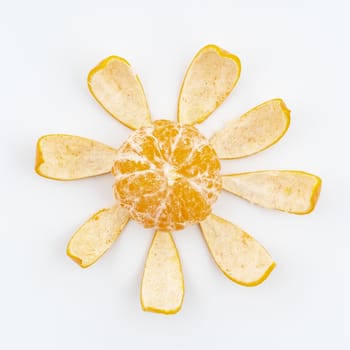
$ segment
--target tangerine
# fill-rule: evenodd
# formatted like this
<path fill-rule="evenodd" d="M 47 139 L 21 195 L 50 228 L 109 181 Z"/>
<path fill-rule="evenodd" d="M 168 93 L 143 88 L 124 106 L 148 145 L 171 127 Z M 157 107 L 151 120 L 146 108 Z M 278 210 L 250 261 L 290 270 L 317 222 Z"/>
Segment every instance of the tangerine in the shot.
<path fill-rule="evenodd" d="M 115 177 L 114 190 L 115 195 L 122 206 L 129 210 L 130 216 L 147 228 L 154 227 L 163 231 L 170 231 L 182 229 L 187 225 L 197 223 L 203 220 L 210 214 L 212 204 L 216 201 L 221 189 L 220 163 L 215 151 L 204 136 L 195 127 L 188 125 L 182 125 L 166 120 L 157 120 L 149 126 L 142 127 L 131 134 L 118 151 L 112 172 Z"/>

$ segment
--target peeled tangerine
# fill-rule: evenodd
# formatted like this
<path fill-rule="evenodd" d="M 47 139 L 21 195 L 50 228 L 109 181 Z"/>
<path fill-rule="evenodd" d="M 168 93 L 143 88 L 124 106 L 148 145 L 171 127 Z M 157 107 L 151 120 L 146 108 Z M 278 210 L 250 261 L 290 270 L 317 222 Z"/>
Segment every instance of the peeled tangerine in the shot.
<path fill-rule="evenodd" d="M 181 229 L 190 224 L 198 223 L 207 217 L 211 211 L 211 205 L 216 201 L 221 189 L 220 163 L 213 149 L 206 138 L 199 133 L 197 129 L 192 126 L 179 124 L 164 120 L 157 120 L 150 126 L 140 128 L 131 135 L 118 151 L 113 168 L 115 179 L 114 189 L 116 197 L 123 207 L 127 208 L 132 218 L 147 228 L 154 227 L 162 231 L 172 231 Z"/>

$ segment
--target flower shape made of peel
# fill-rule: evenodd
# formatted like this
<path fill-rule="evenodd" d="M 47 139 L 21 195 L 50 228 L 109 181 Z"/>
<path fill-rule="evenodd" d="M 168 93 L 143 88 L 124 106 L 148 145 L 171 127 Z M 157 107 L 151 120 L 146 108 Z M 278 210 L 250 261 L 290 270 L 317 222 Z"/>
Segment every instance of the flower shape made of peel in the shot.
<path fill-rule="evenodd" d="M 91 93 L 104 109 L 120 122 L 135 130 L 117 150 L 96 141 L 76 136 L 58 134 L 42 136 L 38 141 L 35 170 L 39 175 L 56 180 L 73 180 L 112 172 L 115 177 L 113 188 L 117 202 L 110 208 L 100 210 L 78 229 L 69 242 L 67 249 L 67 254 L 82 267 L 89 267 L 102 256 L 119 236 L 128 221 L 132 218 L 147 228 L 155 227 L 155 234 L 146 261 L 141 286 L 141 303 L 144 310 L 171 314 L 181 309 L 184 293 L 184 285 L 181 264 L 171 232 L 198 223 L 215 262 L 225 275 L 236 283 L 247 286 L 254 286 L 265 280 L 276 265 L 268 252 L 253 238 L 237 226 L 211 213 L 211 207 L 223 189 L 262 207 L 276 209 L 296 214 L 307 214 L 314 209 L 320 192 L 321 180 L 317 176 L 299 171 L 262 171 L 220 175 L 220 159 L 232 159 L 244 157 L 260 152 L 277 142 L 288 130 L 290 119 L 290 113 L 282 99 L 269 100 L 254 108 L 238 119 L 230 122 L 208 140 L 193 126 L 203 121 L 224 101 L 236 84 L 240 75 L 240 61 L 237 57 L 212 44 L 200 50 L 194 58 L 186 73 L 179 96 L 177 122 L 162 120 L 152 121 L 141 83 L 130 67 L 129 63 L 120 57 L 112 56 L 104 60 L 88 74 L 88 85 Z"/>

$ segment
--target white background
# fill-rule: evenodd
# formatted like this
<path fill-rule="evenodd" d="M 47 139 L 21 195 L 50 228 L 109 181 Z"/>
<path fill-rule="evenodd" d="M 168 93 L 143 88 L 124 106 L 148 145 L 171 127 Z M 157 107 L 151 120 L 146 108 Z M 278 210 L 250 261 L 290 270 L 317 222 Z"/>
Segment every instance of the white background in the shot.
<path fill-rule="evenodd" d="M 0 96 L 1 159 L 0 348 L 5 350 L 20 349 L 87 349 L 350 349 L 346 331 L 346 319 L 349 313 L 349 226 L 349 137 L 349 92 L 350 33 L 348 1 L 188 1 L 62 1 L 2 1 L 0 16 L 1 73 Z M 107 55 L 116 54 L 128 59 L 142 80 L 153 116 L 157 118 L 175 118 L 178 91 L 186 68 L 196 51 L 208 43 L 214 43 L 239 56 L 242 62 L 242 77 L 230 98 L 199 128 L 208 136 L 227 122 L 267 99 L 282 96 L 292 111 L 292 121 L 288 133 L 278 144 L 261 154 L 237 161 L 224 161 L 224 172 L 264 169 L 302 169 L 323 177 L 323 187 L 318 207 L 310 216 L 297 216 L 262 209 L 224 193 L 214 206 L 214 212 L 238 224 L 262 243 L 276 259 L 277 267 L 266 282 L 256 288 L 245 288 L 234 284 L 222 275 L 211 259 L 196 226 L 174 234 L 184 266 L 186 293 L 182 311 L 174 317 L 142 312 L 139 302 L 139 287 L 144 262 L 152 233 L 131 222 L 111 250 L 93 267 L 83 271 L 65 255 L 66 244 L 73 232 L 94 212 L 113 203 L 112 176 L 107 176 L 73 182 L 55 182 L 38 177 L 33 170 L 36 139 L 46 133 L 69 133 L 89 137 L 117 147 L 129 135 L 129 130 L 107 115 L 89 95 L 86 83 L 87 72 Z"/>

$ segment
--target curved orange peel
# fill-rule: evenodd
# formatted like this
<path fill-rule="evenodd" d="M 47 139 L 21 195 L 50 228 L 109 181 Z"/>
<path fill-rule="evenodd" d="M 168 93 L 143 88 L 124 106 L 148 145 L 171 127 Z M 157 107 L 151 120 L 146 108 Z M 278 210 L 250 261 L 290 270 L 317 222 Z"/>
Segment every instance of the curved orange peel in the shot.
<path fill-rule="evenodd" d="M 207 244 L 210 252 L 213 257 L 215 262 L 219 268 L 228 278 L 237 283 L 244 286 L 255 286 L 263 282 L 269 275 L 275 266 L 275 263 L 264 247 L 253 238 L 237 226 L 215 215 L 211 214 L 207 219 L 200 223 L 200 227 Z"/>
<path fill-rule="evenodd" d="M 216 151 L 220 159 L 233 159 L 240 158 L 255 154 L 270 147 L 279 141 L 287 131 L 290 124 L 290 112 L 282 99 L 272 99 L 261 104 L 250 110 L 238 119 L 229 122 L 225 127 L 214 134 L 210 140 L 210 142 Z"/>
<path fill-rule="evenodd" d="M 266 208 L 275 209 L 296 214 L 308 214 L 314 209 L 319 197 L 322 182 L 320 178 L 312 174 L 300 171 L 293 171 L 287 170 L 277 171 L 270 170 L 266 171 L 262 171 L 242 173 L 222 176 L 223 189 L 232 193 L 250 202 Z"/>
<path fill-rule="evenodd" d="M 182 124 L 193 124 L 203 122 L 227 97 L 236 85 L 240 75 L 241 69 L 241 65 L 238 57 L 214 45 L 207 45 L 198 52 L 192 61 L 185 75 L 180 92 L 178 104 L 178 121 Z"/>
<path fill-rule="evenodd" d="M 58 134 L 44 135 L 37 141 L 36 154 L 35 171 L 41 176 L 56 180 L 72 180 L 105 174 L 111 172 L 117 152 L 116 150 L 99 142 L 89 139 L 72 135 Z"/>
<path fill-rule="evenodd" d="M 89 72 L 87 81 L 89 90 L 98 103 L 111 115 L 121 123 L 132 129 L 137 129 L 142 126 L 150 124 L 151 118 L 147 102 L 142 85 L 138 76 L 133 71 L 129 63 L 123 58 L 116 56 L 110 56 L 101 62 Z"/>
<path fill-rule="evenodd" d="M 167 232 L 157 231 L 154 236 L 146 261 L 141 286 L 141 295 L 140 295 L 142 310 L 166 314 L 175 314 L 180 310 L 183 302 L 184 294 L 184 284 L 181 264 L 177 249 L 171 233 Z"/>
<path fill-rule="evenodd" d="M 74 234 L 68 244 L 67 249 L 67 255 L 70 257 L 82 267 L 87 268 L 96 262 L 110 247 L 119 236 L 122 231 L 129 220 L 129 212 L 118 204 L 108 209 L 103 209 L 97 212 L 86 221 Z"/>

